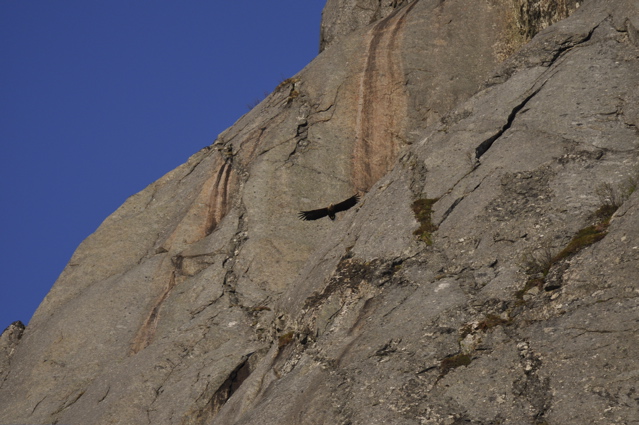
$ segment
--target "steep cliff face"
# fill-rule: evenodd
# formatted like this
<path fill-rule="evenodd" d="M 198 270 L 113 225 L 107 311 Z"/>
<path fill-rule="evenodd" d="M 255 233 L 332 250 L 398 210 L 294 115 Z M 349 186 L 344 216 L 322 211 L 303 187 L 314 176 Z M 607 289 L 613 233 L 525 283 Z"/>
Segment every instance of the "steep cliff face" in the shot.
<path fill-rule="evenodd" d="M 23 334 L 25 327 L 23 323 L 18 320 L 7 327 L 0 336 L 0 379 L 4 380 L 5 377 L 9 370 L 10 360 Z"/>
<path fill-rule="evenodd" d="M 341 39 L 345 36 L 358 29 L 366 27 L 375 22 L 386 17 L 391 13 L 400 8 L 408 2 L 408 0 L 327 0 L 322 16 L 322 21 L 320 31 L 320 52 L 324 50 L 328 45 Z"/>
<path fill-rule="evenodd" d="M 502 15 L 501 25 L 505 25 L 507 29 L 500 39 L 499 46 L 502 55 L 507 56 L 541 30 L 556 22 L 567 17 L 578 8 L 581 2 L 574 0 L 496 0 L 462 5 L 467 11 L 480 10 L 487 6 L 499 9 Z M 333 43 L 358 30 L 386 17 L 397 10 L 402 8 L 410 0 L 328 0 L 323 12 L 320 34 L 320 52 Z M 493 30 L 503 31 L 503 28 L 493 28 Z"/>
<path fill-rule="evenodd" d="M 639 329 L 639 198 L 634 188 L 639 180 L 639 6 L 634 1 L 587 1 L 569 18 L 542 31 L 517 54 L 498 65 L 504 41 L 512 29 L 511 2 L 417 1 L 380 6 L 365 22 L 347 26 L 313 62 L 186 163 L 130 199 L 82 244 L 20 338 L 12 342 L 0 386 L 0 422 L 240 424 L 259 423 L 474 423 L 535 424 L 627 423 L 636 420 L 637 333 Z M 356 191 L 366 193 L 361 203 L 334 221 L 300 222 L 295 213 L 343 199 Z"/>
<path fill-rule="evenodd" d="M 579 7 L 580 2 L 575 0 L 514 0 L 513 4 L 515 23 L 521 34 L 528 38 L 532 37 L 541 30 L 556 22 L 569 16 L 575 9 Z"/>

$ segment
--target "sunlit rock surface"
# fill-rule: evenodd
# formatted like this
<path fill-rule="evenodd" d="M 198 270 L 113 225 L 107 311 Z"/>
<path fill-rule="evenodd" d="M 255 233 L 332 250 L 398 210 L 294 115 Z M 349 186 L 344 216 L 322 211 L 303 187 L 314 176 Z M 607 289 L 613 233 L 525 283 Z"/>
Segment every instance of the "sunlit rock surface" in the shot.
<path fill-rule="evenodd" d="M 639 4 L 629 0 L 587 0 L 569 17 L 544 29 L 503 62 L 516 21 L 507 1 L 412 1 L 381 5 L 370 17 L 347 2 L 328 2 L 322 31 L 356 14 L 367 18 L 334 33 L 323 52 L 300 73 L 281 84 L 269 97 L 187 162 L 131 198 L 82 243 L 20 338 L 3 334 L 0 393 L 0 423 L 340 424 L 608 424 L 637 422 L 636 379 L 639 373 L 639 195 L 633 188 L 639 180 Z M 359 204 L 331 221 L 300 222 L 296 213 L 339 201 L 359 191 L 363 196 Z M 539 10 L 552 6 L 528 1 Z"/>

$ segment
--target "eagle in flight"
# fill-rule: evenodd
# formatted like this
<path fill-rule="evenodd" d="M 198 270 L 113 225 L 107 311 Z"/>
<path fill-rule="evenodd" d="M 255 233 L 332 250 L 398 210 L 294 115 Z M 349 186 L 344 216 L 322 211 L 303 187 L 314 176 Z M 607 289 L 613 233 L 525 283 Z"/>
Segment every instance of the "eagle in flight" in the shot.
<path fill-rule="evenodd" d="M 360 198 L 359 194 L 357 194 L 343 201 L 336 204 L 331 204 L 327 207 L 314 210 L 306 211 L 301 211 L 299 214 L 299 218 L 303 220 L 316 220 L 328 216 L 331 220 L 335 220 L 335 214 L 338 212 L 345 211 L 356 205 Z"/>

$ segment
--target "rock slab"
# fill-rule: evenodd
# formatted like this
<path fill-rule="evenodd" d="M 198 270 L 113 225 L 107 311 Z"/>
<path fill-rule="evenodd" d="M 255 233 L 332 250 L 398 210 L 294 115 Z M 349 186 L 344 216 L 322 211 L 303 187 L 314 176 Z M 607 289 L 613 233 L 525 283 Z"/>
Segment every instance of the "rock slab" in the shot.
<path fill-rule="evenodd" d="M 310 65 L 283 85 L 208 147 L 128 201 L 80 246 L 21 337 L 19 325 L 1 336 L 0 423 L 340 424 L 626 424 L 639 422 L 636 389 L 639 319 L 639 194 L 634 190 L 639 180 L 639 4 L 629 0 L 587 0 L 568 18 L 545 28 L 518 52 L 501 63 L 502 44 L 513 24 L 500 1 L 477 2 L 417 0 L 381 6 L 366 23 L 348 24 Z M 331 221 L 300 222 L 296 213 L 346 198 L 357 190 L 365 194 L 359 204 Z"/>

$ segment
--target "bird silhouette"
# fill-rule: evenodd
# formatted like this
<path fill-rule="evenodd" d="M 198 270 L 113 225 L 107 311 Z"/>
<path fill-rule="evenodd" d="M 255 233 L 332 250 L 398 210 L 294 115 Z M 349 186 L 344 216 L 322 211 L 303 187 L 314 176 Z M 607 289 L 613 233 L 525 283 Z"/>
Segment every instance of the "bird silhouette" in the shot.
<path fill-rule="evenodd" d="M 339 212 L 348 210 L 352 207 L 358 202 L 360 198 L 359 194 L 357 194 L 343 201 L 336 204 L 331 204 L 327 207 L 308 211 L 301 211 L 299 214 L 299 218 L 303 220 L 316 220 L 328 216 L 331 220 L 335 220 L 335 214 Z"/>

